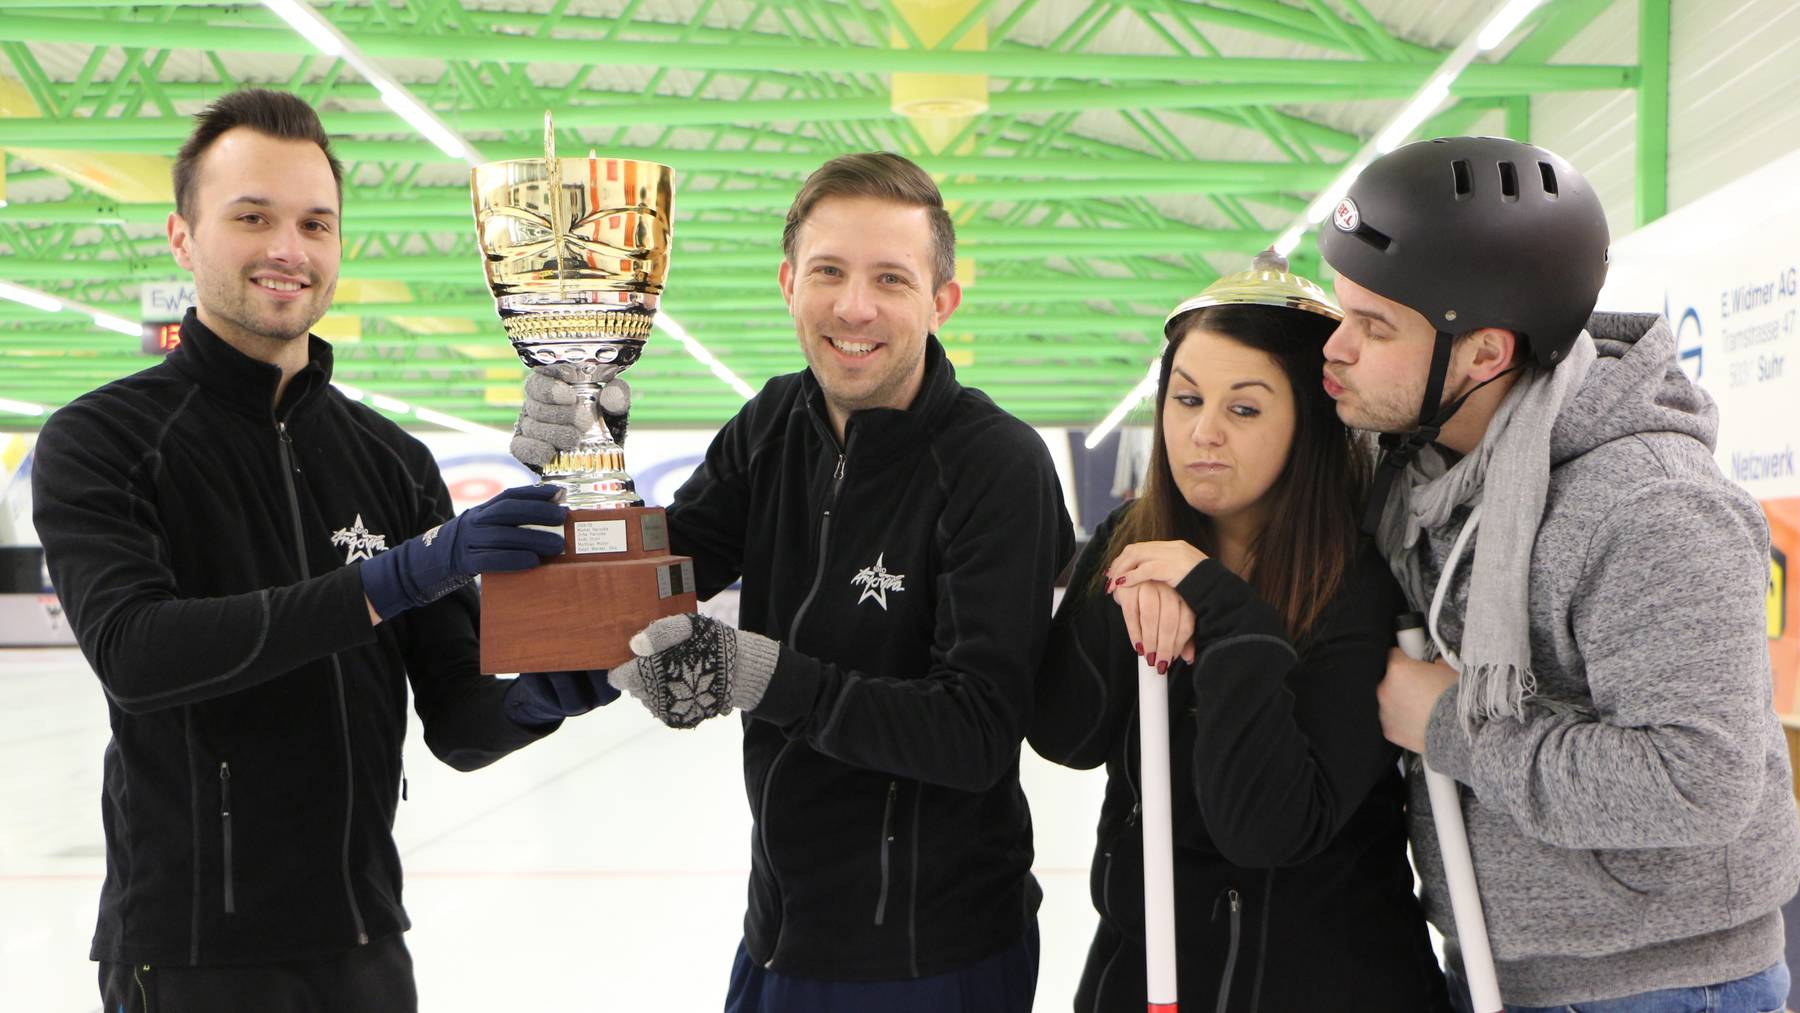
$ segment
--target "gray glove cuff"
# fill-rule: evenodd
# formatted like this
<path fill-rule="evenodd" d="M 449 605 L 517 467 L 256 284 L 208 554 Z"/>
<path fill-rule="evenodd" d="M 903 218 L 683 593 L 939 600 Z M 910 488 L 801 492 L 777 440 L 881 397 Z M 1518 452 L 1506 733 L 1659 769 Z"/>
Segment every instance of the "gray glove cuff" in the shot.
<path fill-rule="evenodd" d="M 729 690 L 731 705 L 743 711 L 753 711 L 759 704 L 766 690 L 779 659 L 780 643 L 756 633 L 740 630 L 737 633 L 737 659 Z"/>

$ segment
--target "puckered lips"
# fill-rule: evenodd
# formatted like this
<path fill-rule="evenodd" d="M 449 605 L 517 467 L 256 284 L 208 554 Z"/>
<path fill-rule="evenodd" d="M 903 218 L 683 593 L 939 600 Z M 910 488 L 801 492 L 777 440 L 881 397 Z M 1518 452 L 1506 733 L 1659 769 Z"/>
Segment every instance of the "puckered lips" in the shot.
<path fill-rule="evenodd" d="M 1327 395 L 1335 400 L 1341 397 L 1347 390 L 1346 386 L 1335 379 L 1328 370 L 1323 373 L 1322 384 Z"/>

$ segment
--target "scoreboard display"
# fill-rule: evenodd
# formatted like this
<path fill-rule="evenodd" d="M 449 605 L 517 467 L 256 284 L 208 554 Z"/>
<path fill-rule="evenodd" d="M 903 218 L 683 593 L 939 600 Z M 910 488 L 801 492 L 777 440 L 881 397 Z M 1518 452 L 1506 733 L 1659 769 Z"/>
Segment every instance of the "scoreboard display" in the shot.
<path fill-rule="evenodd" d="M 141 349 L 144 354 L 160 356 L 173 351 L 180 343 L 180 322 L 147 322 L 143 324 Z"/>

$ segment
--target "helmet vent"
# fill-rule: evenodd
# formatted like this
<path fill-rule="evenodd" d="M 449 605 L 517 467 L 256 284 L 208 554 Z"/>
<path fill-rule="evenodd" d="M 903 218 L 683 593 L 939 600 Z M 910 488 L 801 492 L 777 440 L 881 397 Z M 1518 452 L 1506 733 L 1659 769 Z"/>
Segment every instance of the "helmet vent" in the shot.
<path fill-rule="evenodd" d="M 1512 162 L 1499 162 L 1498 166 L 1503 199 L 1510 201 L 1516 201 L 1519 196 L 1519 188 L 1516 168 Z"/>
<path fill-rule="evenodd" d="M 1554 168 L 1549 162 L 1538 162 L 1542 179 L 1544 192 L 1548 196 L 1554 198 L 1559 196 L 1558 185 Z"/>
<path fill-rule="evenodd" d="M 1459 199 L 1468 198 L 1472 193 L 1472 175 L 1469 162 L 1465 160 L 1457 160 L 1452 163 L 1454 190 L 1455 196 Z"/>
<path fill-rule="evenodd" d="M 1386 234 L 1374 229 L 1365 222 L 1360 224 L 1353 235 L 1358 239 L 1380 252 L 1386 252 L 1392 244 L 1392 239 Z"/>

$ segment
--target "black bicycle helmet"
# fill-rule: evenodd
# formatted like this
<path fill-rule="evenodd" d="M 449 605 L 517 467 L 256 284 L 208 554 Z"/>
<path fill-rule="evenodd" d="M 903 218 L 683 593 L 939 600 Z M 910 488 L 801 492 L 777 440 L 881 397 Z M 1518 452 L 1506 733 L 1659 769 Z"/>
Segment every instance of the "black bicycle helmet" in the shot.
<path fill-rule="evenodd" d="M 1455 137 L 1409 143 L 1374 161 L 1357 177 L 1320 231 L 1321 255 L 1336 271 L 1365 288 L 1420 312 L 1439 330 L 1455 334 L 1489 326 L 1509 330 L 1525 341 L 1536 364 L 1547 367 L 1559 362 L 1587 323 L 1607 274 L 1609 233 L 1601 203 L 1583 176 L 1561 157 L 1534 145 L 1503 138 Z"/>
<path fill-rule="evenodd" d="M 1600 202 L 1583 176 L 1561 157 L 1536 146 L 1502 137 L 1453 137 L 1410 143 L 1376 159 L 1357 176 L 1319 233 L 1321 256 L 1341 275 L 1370 291 L 1420 312 L 1436 329 L 1436 340 L 1416 430 L 1382 437 L 1384 453 L 1364 519 L 1363 529 L 1373 534 L 1396 476 L 1484 382 L 1443 406 L 1441 402 L 1455 334 L 1490 327 L 1512 331 L 1538 366 L 1549 369 L 1562 359 L 1585 327 L 1607 274 L 1609 233 Z"/>

